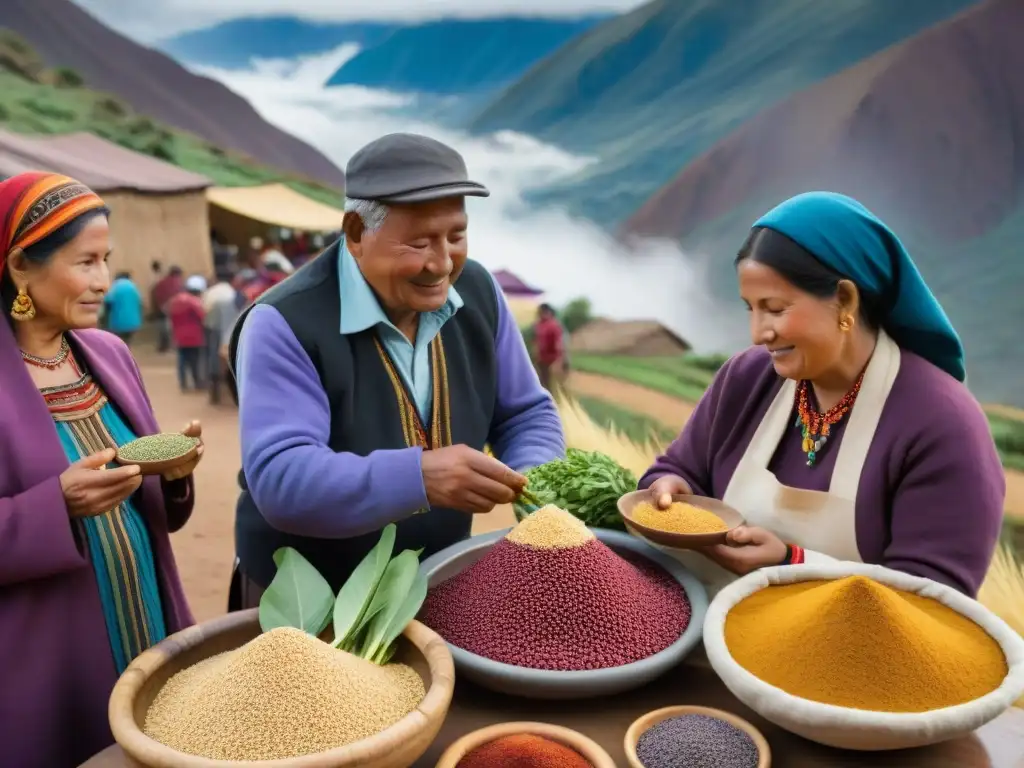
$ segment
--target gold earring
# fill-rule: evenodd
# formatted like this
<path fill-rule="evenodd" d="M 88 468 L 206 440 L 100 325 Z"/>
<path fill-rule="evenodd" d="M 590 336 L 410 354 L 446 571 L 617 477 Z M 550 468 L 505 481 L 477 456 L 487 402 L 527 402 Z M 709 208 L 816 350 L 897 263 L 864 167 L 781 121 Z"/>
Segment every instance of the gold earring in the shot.
<path fill-rule="evenodd" d="M 849 316 L 844 316 L 840 321 L 839 326 L 842 331 L 846 332 L 850 331 L 853 327 L 854 323 L 853 319 Z"/>
<path fill-rule="evenodd" d="M 32 300 L 23 289 L 19 289 L 18 294 L 13 303 L 10 314 L 14 320 L 23 322 L 32 320 L 36 315 L 36 309 Z"/>

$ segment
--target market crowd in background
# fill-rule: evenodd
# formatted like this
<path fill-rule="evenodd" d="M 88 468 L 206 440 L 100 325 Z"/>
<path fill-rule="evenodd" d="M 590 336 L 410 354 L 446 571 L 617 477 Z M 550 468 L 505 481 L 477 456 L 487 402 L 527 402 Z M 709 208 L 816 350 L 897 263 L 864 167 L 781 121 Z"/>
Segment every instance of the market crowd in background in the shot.
<path fill-rule="evenodd" d="M 156 347 L 159 353 L 175 352 L 179 385 L 182 392 L 207 391 L 212 404 L 220 404 L 227 384 L 227 345 L 233 325 L 242 311 L 266 291 L 283 280 L 322 251 L 338 234 L 318 235 L 277 230 L 266 233 L 266 237 L 252 237 L 244 248 L 225 243 L 215 230 L 210 233 L 214 267 L 213 275 L 186 275 L 180 266 L 152 262 L 153 276 L 149 299 L 150 317 L 157 331 Z M 536 322 L 524 332 L 543 386 L 552 392 L 564 383 L 568 370 L 567 332 L 563 319 L 552 306 L 543 303 L 538 309 Z M 129 272 L 118 273 L 106 302 L 105 327 L 130 343 L 144 321 L 143 299 Z"/>
<path fill-rule="evenodd" d="M 215 230 L 210 234 L 214 263 L 213 275 L 185 274 L 179 265 L 152 262 L 153 276 L 149 299 L 150 317 L 157 331 L 156 347 L 159 353 L 175 352 L 179 385 L 183 392 L 206 391 L 212 404 L 219 404 L 227 381 L 226 350 L 232 327 L 241 312 L 267 290 L 282 281 L 324 248 L 325 236 L 274 230 L 265 237 L 253 237 L 244 249 L 225 243 Z M 107 298 L 104 321 L 106 327 L 129 343 L 144 322 L 143 299 L 129 272 L 119 273 Z"/>

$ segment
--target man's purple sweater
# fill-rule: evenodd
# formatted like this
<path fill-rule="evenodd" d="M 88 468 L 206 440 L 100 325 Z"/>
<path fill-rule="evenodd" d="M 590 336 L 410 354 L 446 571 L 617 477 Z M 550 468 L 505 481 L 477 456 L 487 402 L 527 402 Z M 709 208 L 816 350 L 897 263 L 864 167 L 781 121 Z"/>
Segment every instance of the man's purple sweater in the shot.
<path fill-rule="evenodd" d="M 263 516 L 274 528 L 291 534 L 321 538 L 347 538 L 369 533 L 401 520 L 428 506 L 421 468 L 421 447 L 374 451 L 366 456 L 334 451 L 327 446 L 331 424 L 330 406 L 315 367 L 281 314 L 270 305 L 256 305 L 244 321 L 236 358 L 243 468 L 250 493 Z M 495 355 L 497 362 L 497 390 L 489 443 L 497 458 L 519 472 L 565 455 L 565 443 L 559 415 L 550 395 L 541 386 L 520 332 L 499 289 Z"/>

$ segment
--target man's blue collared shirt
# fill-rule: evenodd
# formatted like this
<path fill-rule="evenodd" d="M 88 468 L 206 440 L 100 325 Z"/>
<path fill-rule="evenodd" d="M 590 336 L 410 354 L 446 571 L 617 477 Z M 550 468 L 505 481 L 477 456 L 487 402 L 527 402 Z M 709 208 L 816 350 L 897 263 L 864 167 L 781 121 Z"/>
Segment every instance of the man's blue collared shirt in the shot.
<path fill-rule="evenodd" d="M 363 276 L 354 257 L 342 243 L 338 263 L 340 290 L 340 332 L 344 335 L 356 334 L 376 327 L 380 339 L 409 392 L 424 424 L 429 421 L 433 394 L 429 346 L 444 326 L 463 305 L 463 301 L 453 286 L 449 288 L 448 297 L 444 305 L 437 310 L 420 315 L 415 345 L 388 320 L 375 295 Z"/>

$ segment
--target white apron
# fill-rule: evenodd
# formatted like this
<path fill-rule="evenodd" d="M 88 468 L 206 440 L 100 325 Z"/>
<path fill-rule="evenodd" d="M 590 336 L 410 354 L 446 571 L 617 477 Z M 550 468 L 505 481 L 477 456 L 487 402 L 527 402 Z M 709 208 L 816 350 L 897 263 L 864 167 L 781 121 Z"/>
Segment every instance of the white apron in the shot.
<path fill-rule="evenodd" d="M 784 541 L 804 548 L 806 561 L 812 563 L 833 560 L 862 562 L 856 540 L 856 497 L 862 470 L 885 404 L 900 368 L 900 349 L 884 332 L 880 332 L 874 352 L 865 372 L 860 391 L 853 407 L 847 415 L 848 422 L 839 445 L 828 448 L 838 452 L 828 492 L 798 489 L 781 484 L 767 468 L 786 430 L 795 430 L 794 404 L 797 382 L 786 380 L 754 434 L 732 477 L 722 500 L 743 514 L 747 525 L 771 530 Z M 710 597 L 738 577 L 698 553 L 673 550 L 671 554 L 694 572 L 708 588 Z"/>

